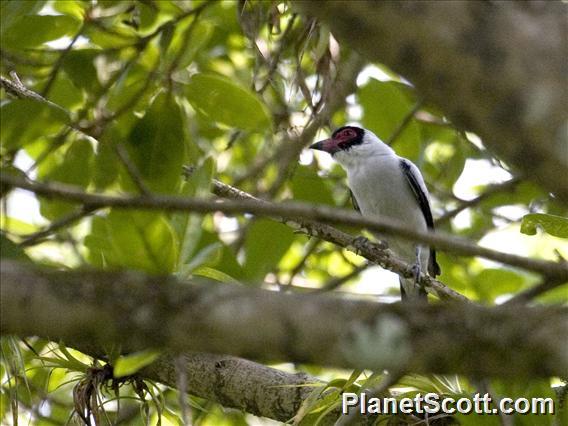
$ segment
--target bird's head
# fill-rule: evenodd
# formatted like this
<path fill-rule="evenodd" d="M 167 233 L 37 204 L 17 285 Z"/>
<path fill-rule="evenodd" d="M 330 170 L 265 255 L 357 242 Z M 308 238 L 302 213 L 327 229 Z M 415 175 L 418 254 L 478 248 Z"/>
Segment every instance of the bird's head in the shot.
<path fill-rule="evenodd" d="M 341 164 L 345 166 L 349 166 L 371 156 L 389 154 L 394 154 L 394 151 L 377 137 L 374 133 L 369 130 L 355 126 L 343 126 L 334 131 L 330 138 L 317 142 L 310 146 L 311 149 L 323 151 L 328 153 Z"/>

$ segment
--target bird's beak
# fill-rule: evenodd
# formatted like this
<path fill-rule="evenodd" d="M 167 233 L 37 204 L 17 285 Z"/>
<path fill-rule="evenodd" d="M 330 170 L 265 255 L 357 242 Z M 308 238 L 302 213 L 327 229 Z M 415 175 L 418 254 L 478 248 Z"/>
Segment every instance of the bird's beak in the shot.
<path fill-rule="evenodd" d="M 309 148 L 326 152 L 330 154 L 333 154 L 339 150 L 336 141 L 330 138 L 331 139 L 327 139 L 320 141 L 319 141 L 311 145 Z"/>

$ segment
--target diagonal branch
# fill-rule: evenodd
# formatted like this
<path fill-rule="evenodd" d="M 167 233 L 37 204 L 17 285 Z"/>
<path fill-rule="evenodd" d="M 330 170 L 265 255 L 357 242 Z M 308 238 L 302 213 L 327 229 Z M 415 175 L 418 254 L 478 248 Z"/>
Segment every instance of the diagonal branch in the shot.
<path fill-rule="evenodd" d="M 1 183 L 29 190 L 36 194 L 78 203 L 91 207 L 112 207 L 126 209 L 136 209 L 170 211 L 184 211 L 204 214 L 216 211 L 228 214 L 242 214 L 247 213 L 278 218 L 295 227 L 309 226 L 312 235 L 324 238 L 329 228 L 318 228 L 317 223 L 348 225 L 355 228 L 364 228 L 381 234 L 394 235 L 404 239 L 421 243 L 460 255 L 477 256 L 536 272 L 552 279 L 568 281 L 568 265 L 564 262 L 555 262 L 529 258 L 502 252 L 479 246 L 461 238 L 439 232 L 418 232 L 408 228 L 405 224 L 394 220 L 367 218 L 352 211 L 325 206 L 294 202 L 287 202 L 279 204 L 246 199 L 222 201 L 198 198 L 184 198 L 176 196 L 159 195 L 145 196 L 132 195 L 116 196 L 85 192 L 77 187 L 56 183 L 42 183 L 3 173 L 0 176 Z M 355 248 L 361 251 L 367 248 L 368 244 L 358 244 Z M 352 238 L 348 243 L 353 244 Z"/>

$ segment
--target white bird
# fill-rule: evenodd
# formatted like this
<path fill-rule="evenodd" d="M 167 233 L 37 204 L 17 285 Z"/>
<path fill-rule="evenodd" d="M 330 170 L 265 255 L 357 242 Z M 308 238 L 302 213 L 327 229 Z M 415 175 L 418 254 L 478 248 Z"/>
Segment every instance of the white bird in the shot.
<path fill-rule="evenodd" d="M 434 228 L 428 193 L 424 180 L 417 166 L 407 159 L 400 157 L 371 131 L 354 126 L 345 126 L 336 130 L 330 138 L 313 144 L 309 148 L 327 152 L 345 169 L 355 208 L 364 216 L 379 218 L 384 217 L 400 221 L 413 230 L 422 231 Z M 400 277 L 401 296 L 403 300 L 407 298 L 426 300 L 426 291 L 417 282 L 419 270 L 433 277 L 440 274 L 440 269 L 437 263 L 435 250 L 418 244 L 393 237 L 388 239 L 389 246 L 402 260 L 414 265 L 416 278 L 407 279 Z"/>

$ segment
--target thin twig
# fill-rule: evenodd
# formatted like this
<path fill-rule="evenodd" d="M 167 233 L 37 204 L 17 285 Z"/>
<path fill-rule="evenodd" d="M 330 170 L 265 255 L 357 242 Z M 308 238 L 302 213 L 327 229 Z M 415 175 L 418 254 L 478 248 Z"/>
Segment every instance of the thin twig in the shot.
<path fill-rule="evenodd" d="M 262 85 L 257 91 L 260 94 L 262 94 L 271 82 L 274 74 L 278 66 L 282 52 L 283 52 L 287 45 L 286 41 L 291 30 L 294 24 L 298 14 L 293 13 L 289 19 L 286 27 L 279 40 L 279 44 L 273 56 L 271 57 L 267 74 Z"/>
<path fill-rule="evenodd" d="M 55 80 L 62 65 L 64 60 L 75 44 L 79 38 L 83 33 L 85 29 L 85 24 L 83 24 L 79 30 L 67 46 L 61 53 L 53 66 L 48 80 L 41 93 L 43 97 L 47 96 Z"/>
<path fill-rule="evenodd" d="M 145 183 L 144 180 L 135 164 L 132 161 L 126 149 L 122 143 L 111 143 L 112 147 L 120 162 L 122 163 L 133 182 L 140 192 L 140 193 L 148 196 L 151 192 Z"/>
<path fill-rule="evenodd" d="M 278 148 L 275 156 L 279 161 L 279 172 L 277 178 L 268 191 L 271 198 L 278 192 L 289 176 L 291 166 L 295 164 L 295 160 L 307 144 L 311 142 L 317 132 L 322 126 L 327 124 L 335 112 L 341 108 L 345 102 L 345 98 L 355 90 L 356 86 L 356 78 L 365 63 L 361 57 L 354 53 L 351 54 L 340 67 L 333 85 L 333 93 L 328 98 L 323 108 L 316 114 L 314 114 L 312 119 L 309 124 L 305 126 L 301 134 L 297 137 L 280 144 Z"/>
<path fill-rule="evenodd" d="M 399 125 L 385 142 L 386 144 L 390 146 L 394 144 L 398 138 L 409 124 L 416 114 L 424 104 L 424 99 L 420 97 L 416 102 L 413 107 L 406 115 Z"/>
<path fill-rule="evenodd" d="M 517 294 L 510 299 L 503 303 L 504 305 L 526 303 L 547 292 L 564 285 L 567 286 L 567 292 L 568 290 L 568 281 L 564 280 L 559 280 L 551 278 L 544 278 L 541 283 L 523 291 Z"/>
<path fill-rule="evenodd" d="M 73 212 L 60 219 L 53 222 L 45 228 L 32 234 L 25 235 L 20 243 L 20 246 L 27 247 L 43 242 L 48 236 L 63 228 L 65 228 L 89 215 L 94 212 L 97 208 L 91 208 L 85 205 Z"/>
<path fill-rule="evenodd" d="M 464 210 L 476 206 L 484 200 L 495 194 L 512 190 L 521 182 L 519 178 L 516 177 L 501 183 L 488 186 L 484 192 L 478 196 L 468 201 L 464 201 L 456 208 L 445 213 L 435 221 L 436 225 L 442 224 L 448 221 Z"/>
<path fill-rule="evenodd" d="M 308 259 L 314 252 L 321 243 L 322 241 L 321 239 L 313 238 L 310 239 L 305 247 L 303 256 L 292 269 L 290 273 L 290 276 L 287 283 L 288 287 L 292 285 L 295 277 L 303 269 L 305 264 Z"/>
<path fill-rule="evenodd" d="M 354 268 L 352 271 L 345 275 L 331 279 L 320 288 L 314 291 L 317 293 L 328 292 L 334 290 L 338 288 L 350 280 L 356 277 L 365 270 L 372 266 L 372 263 L 364 263 Z"/>

